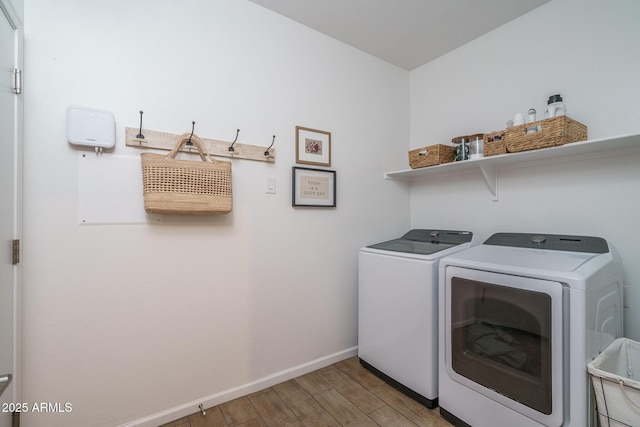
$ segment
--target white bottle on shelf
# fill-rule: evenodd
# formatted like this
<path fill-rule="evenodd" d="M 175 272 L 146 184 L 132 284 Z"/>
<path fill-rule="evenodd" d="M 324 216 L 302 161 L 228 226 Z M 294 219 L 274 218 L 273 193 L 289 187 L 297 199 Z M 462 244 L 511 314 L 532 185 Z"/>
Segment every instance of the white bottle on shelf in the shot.
<path fill-rule="evenodd" d="M 547 108 L 548 118 L 551 118 L 560 116 L 564 116 L 566 113 L 566 108 L 563 102 L 563 98 L 560 94 L 556 94 L 549 97 L 547 103 Z"/>

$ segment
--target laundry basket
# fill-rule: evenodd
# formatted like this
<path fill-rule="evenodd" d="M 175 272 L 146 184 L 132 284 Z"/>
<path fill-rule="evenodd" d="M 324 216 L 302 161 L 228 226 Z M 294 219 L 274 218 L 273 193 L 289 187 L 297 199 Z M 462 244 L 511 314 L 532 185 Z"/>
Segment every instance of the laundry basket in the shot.
<path fill-rule="evenodd" d="M 640 343 L 626 338 L 617 338 L 587 366 L 595 392 L 599 420 L 601 426 L 640 426 Z"/>

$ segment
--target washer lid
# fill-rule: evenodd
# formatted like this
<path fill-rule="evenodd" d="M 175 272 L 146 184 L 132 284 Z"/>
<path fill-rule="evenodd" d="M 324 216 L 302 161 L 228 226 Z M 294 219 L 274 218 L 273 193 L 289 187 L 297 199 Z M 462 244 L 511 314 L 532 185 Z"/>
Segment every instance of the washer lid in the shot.
<path fill-rule="evenodd" d="M 432 254 L 465 243 L 472 241 L 473 233 L 466 231 L 438 230 L 415 229 L 408 232 L 400 238 L 368 246 L 370 248 L 398 252 L 426 255 Z"/>

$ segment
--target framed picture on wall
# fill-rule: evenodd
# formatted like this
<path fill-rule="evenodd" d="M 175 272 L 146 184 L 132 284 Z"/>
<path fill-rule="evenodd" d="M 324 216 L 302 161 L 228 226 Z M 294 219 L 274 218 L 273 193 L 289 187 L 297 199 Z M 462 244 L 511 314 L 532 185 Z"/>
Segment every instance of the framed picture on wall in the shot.
<path fill-rule="evenodd" d="M 331 133 L 329 132 L 298 126 L 296 128 L 296 163 L 331 167 Z"/>
<path fill-rule="evenodd" d="M 313 207 L 336 207 L 336 172 L 331 170 L 326 170 L 298 167 L 292 167 L 292 206 L 296 207 L 300 206 Z"/>

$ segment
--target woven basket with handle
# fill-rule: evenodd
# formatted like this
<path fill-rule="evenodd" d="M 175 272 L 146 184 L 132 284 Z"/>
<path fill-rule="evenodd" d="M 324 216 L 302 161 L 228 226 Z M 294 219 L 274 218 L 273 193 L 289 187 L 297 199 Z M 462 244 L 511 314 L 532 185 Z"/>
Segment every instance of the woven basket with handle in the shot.
<path fill-rule="evenodd" d="M 581 123 L 569 118 L 565 116 L 561 116 L 516 126 L 506 129 L 506 150 L 511 153 L 557 146 L 575 142 L 583 141 L 587 139 L 587 127 Z"/>
<path fill-rule="evenodd" d="M 145 153 L 141 154 L 143 181 L 144 206 L 146 211 L 152 213 L 191 215 L 205 215 L 229 213 L 232 209 L 232 193 L 231 162 L 214 160 L 208 153 L 201 139 L 196 135 L 185 133 L 180 136 L 175 147 L 166 155 L 151 153 Z M 174 159 L 177 153 L 181 147 L 191 141 L 203 161 L 197 161 Z"/>
<path fill-rule="evenodd" d="M 438 165 L 444 163 L 452 162 L 454 157 L 453 152 L 453 148 L 454 147 L 442 144 L 433 145 L 412 150 L 408 152 L 409 164 L 412 169 L 420 168 L 428 166 Z"/>

